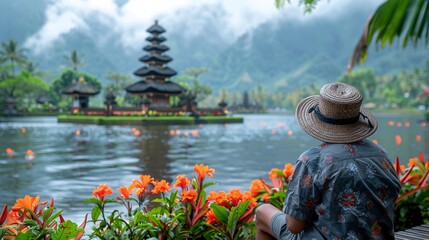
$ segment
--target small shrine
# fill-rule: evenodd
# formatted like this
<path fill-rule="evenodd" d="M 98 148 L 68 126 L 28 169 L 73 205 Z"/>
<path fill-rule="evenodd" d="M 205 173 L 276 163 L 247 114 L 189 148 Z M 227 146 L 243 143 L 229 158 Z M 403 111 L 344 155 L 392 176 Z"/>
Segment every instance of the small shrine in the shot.
<path fill-rule="evenodd" d="M 129 93 L 140 96 L 142 100 L 141 105 L 143 111 L 148 111 L 149 106 L 156 107 L 167 108 L 171 107 L 170 100 L 170 96 L 180 96 L 185 90 L 183 87 L 169 80 L 167 80 L 178 73 L 166 65 L 168 63 L 173 59 L 163 53 L 169 50 L 168 46 L 161 44 L 166 41 L 166 38 L 160 35 L 165 32 L 165 29 L 158 24 L 156 20 L 154 24 L 146 30 L 152 35 L 146 38 L 146 40 L 151 43 L 142 49 L 150 54 L 141 57 L 139 60 L 147 65 L 140 68 L 135 71 L 133 74 L 143 79 L 126 87 L 126 91 Z"/>
<path fill-rule="evenodd" d="M 100 89 L 91 85 L 86 82 L 85 81 L 84 77 L 81 76 L 78 81 L 69 86 L 65 87 L 62 91 L 62 93 L 70 96 L 74 97 L 74 99 L 71 111 L 74 112 L 81 110 L 79 109 L 84 109 L 88 108 L 89 104 L 89 97 L 94 96 L 100 93 Z"/>

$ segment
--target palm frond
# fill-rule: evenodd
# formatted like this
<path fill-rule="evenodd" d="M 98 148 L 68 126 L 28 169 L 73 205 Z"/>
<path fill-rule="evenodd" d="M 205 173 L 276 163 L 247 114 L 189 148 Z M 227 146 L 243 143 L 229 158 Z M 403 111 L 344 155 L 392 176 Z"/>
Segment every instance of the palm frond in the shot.
<path fill-rule="evenodd" d="M 369 19 L 364 28 L 363 34 L 356 45 L 348 64 L 347 72 L 349 73 L 356 62 L 363 63 L 367 55 L 368 46 L 374 41 L 375 43 L 383 48 L 388 44 L 392 44 L 397 39 L 402 42 L 402 46 L 406 47 L 410 41 L 416 48 L 418 41 L 424 38 L 426 45 L 429 41 L 429 1 L 425 0 L 387 0 L 380 5 Z"/>

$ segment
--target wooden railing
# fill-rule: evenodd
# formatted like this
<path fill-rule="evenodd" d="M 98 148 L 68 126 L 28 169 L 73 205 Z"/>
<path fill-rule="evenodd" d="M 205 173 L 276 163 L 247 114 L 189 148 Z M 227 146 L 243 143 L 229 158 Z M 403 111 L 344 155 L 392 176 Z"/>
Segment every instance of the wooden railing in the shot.
<path fill-rule="evenodd" d="M 395 232 L 395 239 L 400 240 L 421 240 L 425 239 L 425 240 L 429 239 L 429 224 L 424 224 L 426 225 L 423 225 L 411 228 L 404 231 Z"/>

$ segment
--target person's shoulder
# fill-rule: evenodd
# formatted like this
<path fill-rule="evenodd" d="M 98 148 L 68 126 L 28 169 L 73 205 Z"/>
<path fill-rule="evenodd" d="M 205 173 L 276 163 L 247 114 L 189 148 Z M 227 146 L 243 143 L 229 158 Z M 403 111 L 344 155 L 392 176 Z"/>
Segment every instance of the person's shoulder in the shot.
<path fill-rule="evenodd" d="M 321 151 L 323 148 L 324 143 L 321 144 L 308 149 L 301 154 L 298 159 L 298 161 L 308 164 L 315 161 L 318 161 Z"/>

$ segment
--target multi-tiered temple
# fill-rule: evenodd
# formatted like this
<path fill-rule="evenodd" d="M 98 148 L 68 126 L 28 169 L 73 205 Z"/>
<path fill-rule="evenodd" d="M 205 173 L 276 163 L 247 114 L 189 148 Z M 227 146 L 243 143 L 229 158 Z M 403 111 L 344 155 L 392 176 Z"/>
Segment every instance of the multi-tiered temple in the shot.
<path fill-rule="evenodd" d="M 150 54 L 142 57 L 138 60 L 148 65 L 140 68 L 134 72 L 135 75 L 143 79 L 127 87 L 126 90 L 129 93 L 141 96 L 142 98 L 142 102 L 146 105 L 150 104 L 153 107 L 170 107 L 170 96 L 177 96 L 183 93 L 186 90 L 181 86 L 169 80 L 167 80 L 178 73 L 176 71 L 165 65 L 173 59 L 163 53 L 169 50 L 168 46 L 162 44 L 162 42 L 166 41 L 166 38 L 160 35 L 165 32 L 164 28 L 159 25 L 157 20 L 147 31 L 152 35 L 146 38 L 146 40 L 151 43 L 142 49 L 146 51 Z"/>

